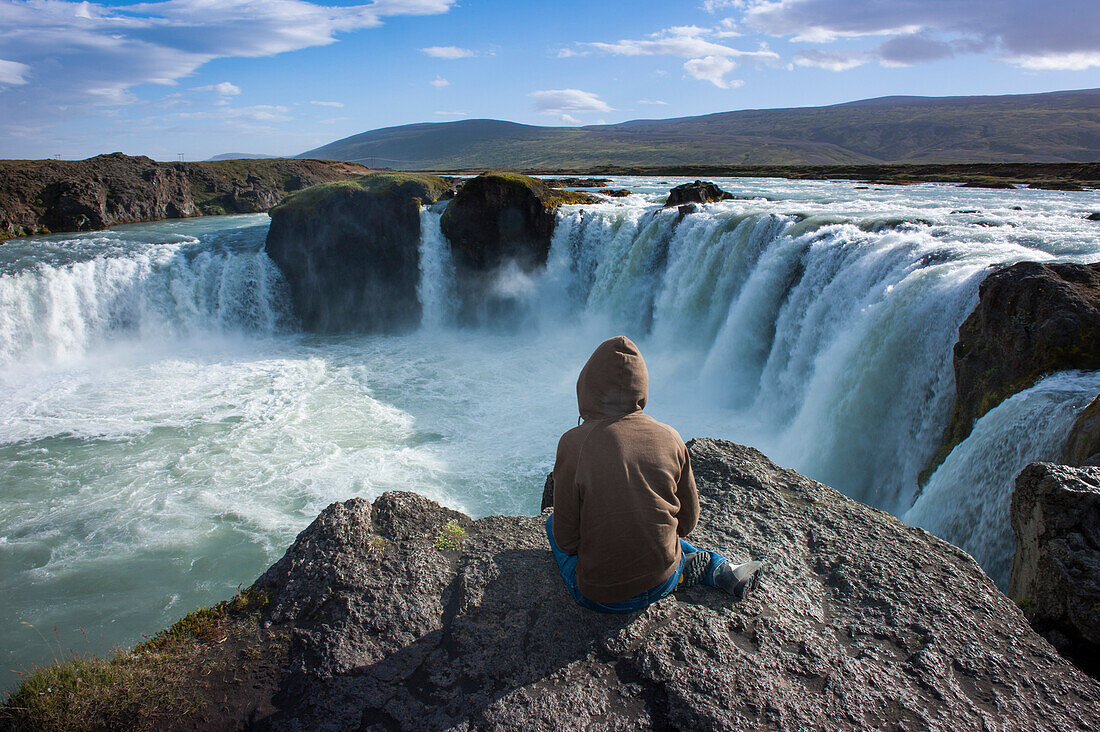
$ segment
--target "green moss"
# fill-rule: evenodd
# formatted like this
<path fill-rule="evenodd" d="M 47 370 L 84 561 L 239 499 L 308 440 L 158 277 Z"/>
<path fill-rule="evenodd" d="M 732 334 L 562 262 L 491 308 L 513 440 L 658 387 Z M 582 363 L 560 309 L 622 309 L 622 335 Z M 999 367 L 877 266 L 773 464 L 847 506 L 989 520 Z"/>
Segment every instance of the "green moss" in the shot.
<path fill-rule="evenodd" d="M 441 551 L 451 551 L 458 550 L 467 533 L 465 529 L 452 521 L 446 524 L 440 531 L 435 538 L 433 543 L 436 548 Z"/>
<path fill-rule="evenodd" d="M 377 195 L 390 195 L 403 186 L 413 186 L 420 190 L 415 190 L 414 196 L 433 203 L 451 188 L 445 179 L 431 175 L 414 173 L 382 172 L 333 182 L 314 185 L 292 194 L 271 211 L 276 215 L 281 212 L 295 212 L 315 209 L 325 202 L 337 197 L 347 198 L 365 192 Z"/>

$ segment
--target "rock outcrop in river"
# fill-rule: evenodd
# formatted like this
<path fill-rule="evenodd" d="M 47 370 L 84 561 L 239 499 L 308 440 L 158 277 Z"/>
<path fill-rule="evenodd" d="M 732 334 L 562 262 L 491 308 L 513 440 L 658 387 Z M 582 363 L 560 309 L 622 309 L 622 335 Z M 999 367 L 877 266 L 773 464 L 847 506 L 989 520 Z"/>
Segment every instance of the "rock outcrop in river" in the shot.
<path fill-rule="evenodd" d="M 270 212 L 272 221 L 264 247 L 288 280 L 296 313 L 306 329 L 323 332 L 354 331 L 390 332 L 410 329 L 420 323 L 421 307 L 416 294 L 419 272 L 420 206 L 433 203 L 451 190 L 451 182 L 435 176 L 397 173 L 375 173 L 365 177 L 312 187 L 293 195 Z"/>
<path fill-rule="evenodd" d="M 1095 465 L 1100 465 L 1100 395 L 1078 414 L 1065 445 L 1063 460 L 1066 464 L 1077 466 L 1086 464 Z"/>
<path fill-rule="evenodd" d="M 366 169 L 355 164 L 331 161 L 274 159 L 187 163 L 158 163 L 149 158 L 113 153 L 80 161 L 18 160 L 0 161 L 0 239 L 43 232 L 84 231 L 101 229 L 118 224 L 210 214 L 263 212 L 274 205 L 288 193 L 315 184 L 347 178 Z"/>
<path fill-rule="evenodd" d="M 1021 262 L 994 272 L 984 280 L 979 289 L 979 303 L 961 327 L 954 351 L 956 394 L 954 410 L 942 445 L 922 475 L 922 482 L 958 443 L 969 435 L 976 420 L 1011 395 L 1031 386 L 1042 376 L 1068 369 L 1100 369 L 1100 264 L 1086 264 Z"/>
<path fill-rule="evenodd" d="M 555 223 L 555 208 L 566 203 L 599 203 L 600 199 L 589 194 L 551 188 L 540 180 L 519 174 L 490 172 L 465 182 L 441 218 L 442 231 L 450 243 L 457 264 L 470 270 L 481 271 L 495 268 L 506 260 L 516 261 L 524 270 L 545 264 Z"/>
<path fill-rule="evenodd" d="M 665 208 L 669 208 L 696 203 L 701 204 L 717 202 L 732 199 L 733 195 L 719 188 L 715 183 L 697 180 L 692 183 L 682 184 L 671 189 L 664 205 Z"/>
<path fill-rule="evenodd" d="M 210 631 L 190 671 L 205 700 L 174 721 L 176 727 L 409 730 L 456 729 L 816 729 L 889 728 L 947 730 L 978 728 L 1087 729 L 1100 727 L 1100 684 L 1078 671 L 1030 627 L 1022 614 L 967 553 L 772 462 L 755 449 L 705 438 L 689 444 L 700 492 L 702 519 L 691 539 L 735 558 L 762 557 L 768 569 L 757 591 L 739 604 L 710 588 L 696 587 L 664 599 L 642 612 L 620 616 L 597 615 L 575 605 L 562 585 L 545 539 L 542 516 L 490 516 L 476 521 L 411 492 L 387 492 L 372 504 L 358 498 L 329 506 L 247 593 L 261 622 L 242 636 Z"/>
<path fill-rule="evenodd" d="M 1100 676 L 1100 467 L 1077 468 L 1046 463 L 1035 463 L 1026 467 L 1017 478 L 1012 499 L 1011 520 L 1017 541 L 1009 584 L 1009 593 L 1018 603 L 1033 626 L 1061 651 L 1094 676 Z"/>

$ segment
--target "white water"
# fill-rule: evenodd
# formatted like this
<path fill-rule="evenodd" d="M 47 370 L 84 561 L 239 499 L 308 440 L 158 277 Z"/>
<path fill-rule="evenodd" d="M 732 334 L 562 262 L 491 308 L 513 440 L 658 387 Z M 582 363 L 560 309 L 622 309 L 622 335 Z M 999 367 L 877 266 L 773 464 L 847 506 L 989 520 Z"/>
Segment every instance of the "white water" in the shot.
<path fill-rule="evenodd" d="M 1016 475 L 1029 463 L 1039 461 L 1059 462 L 1067 436 L 1078 413 L 1100 393 L 1100 372 L 1063 372 L 1043 379 L 1030 389 L 1014 395 L 979 419 L 968 439 L 955 448 L 932 477 L 913 507 L 903 515 L 903 519 L 951 541 L 971 554 L 1003 588 L 1007 585 L 1015 541 L 1009 523 L 1012 491 Z"/>
<path fill-rule="evenodd" d="M 442 232 L 441 225 L 442 208 L 432 207 L 422 207 L 420 216 L 421 236 L 419 252 L 420 279 L 418 285 L 418 299 L 422 308 L 422 326 L 428 329 L 438 329 L 452 319 L 455 307 L 454 279 L 455 270 L 449 246 Z"/>
<path fill-rule="evenodd" d="M 638 340 L 652 370 L 650 412 L 688 436 L 713 435 L 755 445 L 777 460 L 897 514 L 910 508 L 917 473 L 936 446 L 953 394 L 950 350 L 988 265 L 1025 259 L 1100 260 L 1099 228 L 1082 217 L 1100 206 L 1097 193 L 965 190 L 943 185 L 861 190 L 850 183 L 725 180 L 723 187 L 747 198 L 711 206 L 682 220 L 654 205 L 676 180 L 617 179 L 637 194 L 609 205 L 574 207 L 562 212 L 545 272 L 503 268 L 488 291 L 521 303 L 520 326 L 454 329 L 454 270 L 438 227 L 439 211 L 423 210 L 419 295 L 425 328 L 405 336 L 314 336 L 295 333 L 280 278 L 260 249 L 268 220 L 263 215 L 148 224 L 93 235 L 23 239 L 0 247 L 0 557 L 0 648 L 11 668 L 48 657 L 44 645 L 20 620 L 48 630 L 56 622 L 65 647 L 83 648 L 82 626 L 97 650 L 134 640 L 254 579 L 328 502 L 398 488 L 413 489 L 475 515 L 536 511 L 558 434 L 575 424 L 574 378 L 594 345 L 620 331 Z M 961 481 L 983 480 L 990 506 L 1001 500 L 1016 463 L 1048 455 L 1057 424 L 1044 433 L 1011 429 L 1012 455 L 978 443 L 999 429 L 991 418 L 949 457 L 914 510 L 936 515 L 940 534 L 966 547 L 975 503 L 958 498 Z M 1073 375 L 1077 386 L 1023 399 L 1014 424 L 1068 418 L 1092 384 L 1090 375 Z M 993 545 L 1008 527 L 993 520 L 980 543 Z M 995 573 L 1006 552 L 982 560 Z M 981 464 L 963 479 L 955 464 Z"/>

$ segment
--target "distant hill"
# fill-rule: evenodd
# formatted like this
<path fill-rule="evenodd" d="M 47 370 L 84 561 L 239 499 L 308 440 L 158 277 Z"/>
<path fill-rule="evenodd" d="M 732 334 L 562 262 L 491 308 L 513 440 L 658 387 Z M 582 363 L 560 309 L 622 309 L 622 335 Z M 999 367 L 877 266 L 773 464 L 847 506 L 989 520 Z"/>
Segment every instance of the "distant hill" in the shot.
<path fill-rule="evenodd" d="M 352 161 L 376 167 L 444 170 L 496 167 L 539 169 L 589 168 L 599 166 L 746 165 L 1015 162 L 1087 162 L 1100 160 L 1100 89 L 1021 95 L 956 97 L 886 97 L 821 107 L 747 110 L 662 120 L 636 120 L 618 124 L 577 127 L 542 127 L 495 120 L 473 120 L 405 125 L 361 133 L 303 153 L 298 157 Z"/>
<path fill-rule="evenodd" d="M 270 159 L 282 157 L 276 155 L 232 152 L 234 153 L 227 153 L 214 156 L 208 159 L 208 161 L 245 160 L 243 159 Z"/>

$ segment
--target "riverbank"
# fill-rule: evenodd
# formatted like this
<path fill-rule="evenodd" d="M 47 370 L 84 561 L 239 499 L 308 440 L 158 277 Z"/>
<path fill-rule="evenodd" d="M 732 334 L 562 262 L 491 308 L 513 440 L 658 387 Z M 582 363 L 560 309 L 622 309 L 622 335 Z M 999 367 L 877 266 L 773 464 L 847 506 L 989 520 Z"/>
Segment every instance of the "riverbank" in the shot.
<path fill-rule="evenodd" d="M 114 153 L 77 161 L 37 160 L 0 160 L 0 240 L 35 234 L 100 230 L 118 224 L 207 215 L 264 212 L 279 202 L 289 193 L 316 184 L 345 179 L 368 171 L 358 164 L 330 161 L 275 159 L 180 163 L 160 163 L 148 158 Z"/>

